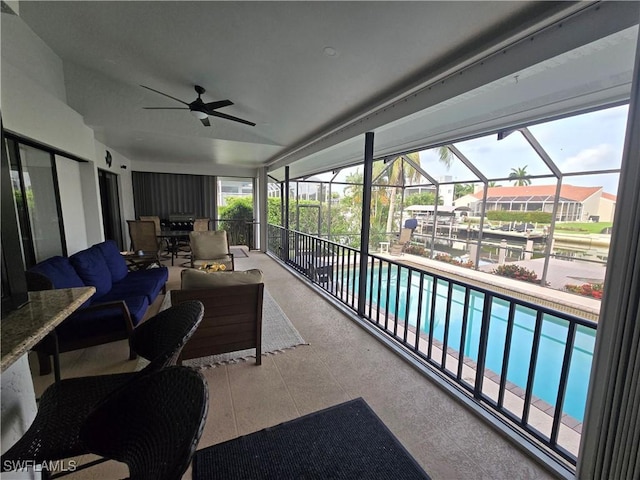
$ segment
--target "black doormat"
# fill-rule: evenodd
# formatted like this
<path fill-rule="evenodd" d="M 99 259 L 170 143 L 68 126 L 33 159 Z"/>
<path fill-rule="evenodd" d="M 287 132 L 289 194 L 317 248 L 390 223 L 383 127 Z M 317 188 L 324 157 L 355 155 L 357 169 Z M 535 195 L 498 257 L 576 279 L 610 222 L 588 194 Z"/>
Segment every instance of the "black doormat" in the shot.
<path fill-rule="evenodd" d="M 387 479 L 392 480 L 425 479 L 430 478 L 361 397 L 269 428 L 197 451 L 193 463 L 193 480 L 286 480 L 290 479 L 319 480 Z"/>

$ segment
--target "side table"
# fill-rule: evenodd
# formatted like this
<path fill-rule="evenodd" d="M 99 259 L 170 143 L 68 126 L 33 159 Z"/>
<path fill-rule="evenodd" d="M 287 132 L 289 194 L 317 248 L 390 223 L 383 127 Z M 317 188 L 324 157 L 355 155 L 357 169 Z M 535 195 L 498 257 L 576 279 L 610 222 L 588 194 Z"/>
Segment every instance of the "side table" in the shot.
<path fill-rule="evenodd" d="M 151 264 L 158 263 L 159 265 L 159 260 L 157 255 L 149 252 L 145 252 L 141 255 L 135 252 L 124 251 L 126 252 L 120 252 L 124 258 L 130 270 L 140 270 L 148 268 Z"/>

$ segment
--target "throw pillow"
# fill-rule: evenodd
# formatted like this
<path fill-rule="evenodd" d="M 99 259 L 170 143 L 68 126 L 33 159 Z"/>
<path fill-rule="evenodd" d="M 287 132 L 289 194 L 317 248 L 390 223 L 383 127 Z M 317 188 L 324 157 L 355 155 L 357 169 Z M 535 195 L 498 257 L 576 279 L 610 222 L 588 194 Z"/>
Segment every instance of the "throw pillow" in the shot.
<path fill-rule="evenodd" d="M 117 282 L 125 278 L 128 273 L 128 268 L 125 259 L 120 253 L 119 249 L 115 241 L 111 240 L 107 240 L 95 245 L 101 252 L 103 255 L 112 277 L 112 282 Z"/>
<path fill-rule="evenodd" d="M 78 275 L 86 285 L 91 285 L 96 287 L 96 293 L 94 298 L 97 299 L 101 297 L 111 290 L 112 286 L 112 279 L 111 274 L 103 255 L 98 247 L 94 246 L 76 253 L 69 258 L 70 261 Z"/>
<path fill-rule="evenodd" d="M 41 274 L 48 278 L 56 289 L 83 287 L 86 285 L 71 264 L 67 257 L 55 256 L 39 263 L 29 270 Z"/>

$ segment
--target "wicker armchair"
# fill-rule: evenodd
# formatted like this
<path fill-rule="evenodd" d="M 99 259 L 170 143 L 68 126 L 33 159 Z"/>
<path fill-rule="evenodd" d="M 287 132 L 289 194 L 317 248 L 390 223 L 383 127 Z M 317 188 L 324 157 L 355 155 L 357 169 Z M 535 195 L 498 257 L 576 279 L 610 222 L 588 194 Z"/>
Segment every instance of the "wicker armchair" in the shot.
<path fill-rule="evenodd" d="M 191 267 L 199 267 L 204 265 L 213 263 L 224 264 L 227 271 L 233 271 L 235 266 L 234 263 L 234 256 L 230 251 L 227 233 L 225 230 L 216 230 L 214 231 L 194 231 L 189 233 L 191 249 Z"/>
<path fill-rule="evenodd" d="M 181 272 L 181 289 L 171 290 L 168 294 L 174 306 L 182 302 L 197 300 L 204 304 L 204 316 L 199 328 L 181 352 L 178 361 L 186 360 L 248 349 L 256 348 L 256 364 L 260 366 L 262 357 L 262 324 L 264 289 L 262 271 L 255 269 L 246 271 L 205 273 L 196 270 L 186 269 Z"/>
<path fill-rule="evenodd" d="M 195 332 L 203 317 L 204 311 L 203 304 L 197 300 L 180 304 L 163 311 L 141 324 L 135 329 L 131 340 L 133 349 L 141 356 L 151 362 L 142 371 L 136 372 L 66 379 L 56 383 L 47 388 L 40 399 L 37 415 L 25 435 L 2 456 L 1 461 L 3 471 L 12 461 L 25 460 L 40 462 L 58 460 L 89 453 L 79 436 L 81 426 L 97 404 L 117 388 L 175 363 L 183 347 Z"/>
<path fill-rule="evenodd" d="M 204 377 L 195 370 L 187 367 L 173 366 L 131 382 L 104 400 L 87 419 L 81 430 L 80 435 L 90 452 L 127 464 L 131 480 L 170 480 L 181 479 L 191 461 L 204 427 L 208 409 L 208 389 Z"/>

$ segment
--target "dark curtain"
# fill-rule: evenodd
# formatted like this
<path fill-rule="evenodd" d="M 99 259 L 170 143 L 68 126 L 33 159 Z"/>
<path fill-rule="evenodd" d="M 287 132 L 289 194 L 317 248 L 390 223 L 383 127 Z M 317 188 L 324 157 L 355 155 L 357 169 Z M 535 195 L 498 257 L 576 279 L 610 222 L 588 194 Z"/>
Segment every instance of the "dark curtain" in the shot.
<path fill-rule="evenodd" d="M 134 204 L 136 218 L 142 215 L 157 215 L 162 219 L 167 219 L 171 215 L 181 214 L 186 215 L 192 215 L 197 218 L 215 218 L 216 181 L 214 176 L 137 172 L 133 171 L 132 176 Z"/>

